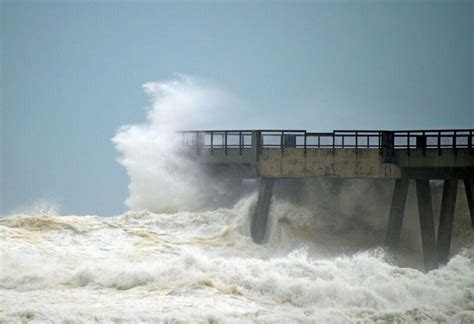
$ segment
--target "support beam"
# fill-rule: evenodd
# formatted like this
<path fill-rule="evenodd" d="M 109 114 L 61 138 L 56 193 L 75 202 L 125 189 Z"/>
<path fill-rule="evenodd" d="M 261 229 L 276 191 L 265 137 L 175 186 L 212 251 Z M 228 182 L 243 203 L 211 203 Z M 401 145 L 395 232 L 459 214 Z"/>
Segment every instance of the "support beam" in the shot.
<path fill-rule="evenodd" d="M 402 225 L 408 190 L 409 184 L 409 179 L 405 178 L 400 179 L 396 179 L 395 184 L 392 200 L 388 224 L 386 237 L 385 244 L 392 253 L 397 253 L 399 249 L 400 236 L 401 232 Z"/>
<path fill-rule="evenodd" d="M 438 264 L 436 243 L 434 227 L 430 184 L 429 180 L 416 179 L 416 185 L 417 195 L 419 215 L 421 235 L 423 254 L 425 269 L 427 271 L 437 268 Z"/>
<path fill-rule="evenodd" d="M 448 258 L 450 250 L 451 239 L 453 226 L 454 215 L 457 191 L 457 180 L 445 180 L 443 190 L 442 202 L 441 206 L 439 227 L 438 230 L 437 245 L 438 261 L 442 264 L 447 263 Z"/>
<path fill-rule="evenodd" d="M 260 181 L 258 199 L 257 204 L 254 215 L 252 219 L 251 226 L 251 234 L 254 242 L 259 243 L 264 243 L 267 238 L 267 228 L 268 218 L 272 195 L 274 182 L 274 178 L 261 178 Z"/>
<path fill-rule="evenodd" d="M 470 214 L 472 227 L 474 227 L 474 181 L 472 180 L 464 180 L 465 191 L 466 193 L 468 203 Z"/>

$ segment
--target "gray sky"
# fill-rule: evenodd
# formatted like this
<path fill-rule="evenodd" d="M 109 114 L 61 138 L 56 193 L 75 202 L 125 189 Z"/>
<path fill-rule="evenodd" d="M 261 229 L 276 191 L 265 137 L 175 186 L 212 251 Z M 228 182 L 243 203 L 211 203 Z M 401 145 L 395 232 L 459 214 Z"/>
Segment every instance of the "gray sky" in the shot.
<path fill-rule="evenodd" d="M 144 121 L 148 100 L 141 87 L 144 82 L 171 79 L 175 72 L 197 76 L 225 88 L 242 102 L 242 128 L 293 128 L 317 131 L 364 128 L 473 128 L 473 1 L 390 1 L 220 2 L 202 1 L 178 2 L 113 1 L 91 2 L 1 1 L 1 8 L 1 188 L 0 214 L 42 199 L 57 202 L 63 213 L 113 215 L 125 210 L 123 202 L 127 195 L 128 179 L 124 169 L 115 162 L 117 154 L 110 140 L 119 126 Z"/>

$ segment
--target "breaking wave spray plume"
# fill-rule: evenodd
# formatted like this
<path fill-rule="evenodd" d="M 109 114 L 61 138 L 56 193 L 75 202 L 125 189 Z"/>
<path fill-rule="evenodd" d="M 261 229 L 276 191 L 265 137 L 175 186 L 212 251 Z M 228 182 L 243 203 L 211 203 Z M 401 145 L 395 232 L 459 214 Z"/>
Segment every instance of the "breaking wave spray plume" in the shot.
<path fill-rule="evenodd" d="M 120 153 L 119 162 L 126 167 L 130 180 L 129 213 L 112 217 L 59 215 L 53 210 L 44 209 L 14 214 L 0 219 L 0 322 L 136 323 L 141 322 L 371 322 L 474 322 L 474 255 L 472 231 L 469 227 L 465 203 L 461 198 L 457 207 L 452 256 L 448 265 L 427 273 L 415 269 L 396 266 L 379 246 L 383 236 L 393 182 L 309 180 L 304 182 L 300 202 L 291 202 L 291 183 L 278 183 L 271 209 L 271 232 L 268 244 L 255 245 L 249 237 L 249 218 L 255 209 L 256 195 L 252 189 L 230 207 L 210 208 L 207 201 L 225 188 L 207 178 L 189 161 L 183 160 L 175 151 L 175 129 L 213 127 L 208 119 L 199 119 L 205 114 L 218 121 L 229 99 L 225 93 L 201 81 L 182 75 L 171 81 L 147 84 L 143 87 L 152 100 L 146 123 L 122 127 L 112 140 Z M 402 245 L 406 252 L 416 251 L 419 240 L 413 201 L 409 200 Z"/>
<path fill-rule="evenodd" d="M 145 209 L 153 211 L 195 209 L 204 207 L 203 203 L 209 200 L 209 196 L 219 191 L 219 184 L 204 176 L 192 161 L 187 160 L 178 154 L 177 149 L 181 144 L 182 138 L 175 132 L 186 129 L 201 129 L 211 125 L 217 120 L 222 119 L 228 111 L 232 100 L 230 95 L 195 78 L 182 75 L 177 79 L 160 83 L 153 82 L 145 84 L 143 88 L 151 100 L 151 106 L 148 111 L 146 123 L 139 125 L 123 126 L 112 140 L 121 155 L 119 161 L 127 170 L 130 180 L 129 190 L 130 195 L 125 204 L 132 210 L 141 210 Z"/>

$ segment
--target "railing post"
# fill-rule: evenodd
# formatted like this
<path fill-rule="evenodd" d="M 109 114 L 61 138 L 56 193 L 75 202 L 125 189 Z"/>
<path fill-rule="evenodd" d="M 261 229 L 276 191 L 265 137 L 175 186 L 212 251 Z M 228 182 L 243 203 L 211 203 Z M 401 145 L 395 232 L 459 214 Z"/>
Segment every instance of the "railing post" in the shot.
<path fill-rule="evenodd" d="M 239 131 L 239 155 L 242 155 L 242 131 Z"/>
<path fill-rule="evenodd" d="M 252 153 L 252 164 L 254 168 L 256 173 L 255 176 L 258 176 L 258 169 L 257 165 L 261 148 L 262 140 L 262 136 L 261 131 L 252 131 L 251 147 Z"/>
<path fill-rule="evenodd" d="M 416 148 L 419 149 L 421 148 L 423 153 L 423 157 L 425 155 L 426 143 L 426 141 L 425 132 L 422 132 L 422 135 L 416 135 Z"/>
<path fill-rule="evenodd" d="M 197 131 L 195 135 L 196 147 L 197 155 L 201 154 L 200 153 L 200 142 L 199 131 Z"/>
<path fill-rule="evenodd" d="M 407 132 L 407 155 L 410 155 L 410 132 Z"/>
<path fill-rule="evenodd" d="M 281 134 L 280 142 L 281 150 L 282 156 L 284 152 L 284 131 L 282 131 Z"/>
<path fill-rule="evenodd" d="M 211 155 L 213 155 L 213 131 L 210 132 L 211 140 L 210 138 L 211 151 Z"/>
<path fill-rule="evenodd" d="M 473 131 L 471 130 L 470 129 L 468 136 L 468 145 L 470 152 L 470 154 L 474 154 L 473 142 L 472 139 L 473 135 Z"/>
<path fill-rule="evenodd" d="M 226 156 L 227 154 L 227 136 L 228 134 L 226 130 L 224 133 L 224 152 Z"/>
<path fill-rule="evenodd" d="M 424 131 L 422 134 L 423 138 L 422 136 L 423 140 L 423 155 L 424 157 L 426 152 L 427 140 L 426 134 Z"/>
<path fill-rule="evenodd" d="M 305 130 L 304 135 L 304 155 L 306 155 L 307 149 L 307 135 Z"/>
<path fill-rule="evenodd" d="M 382 143 L 381 147 L 382 157 L 383 163 L 394 163 L 394 132 L 387 131 L 383 131 L 382 134 Z"/>
<path fill-rule="evenodd" d="M 438 156 L 441 156 L 441 133 L 442 132 L 438 131 L 438 136 L 437 134 L 438 142 L 437 140 L 438 150 Z"/>
<path fill-rule="evenodd" d="M 453 143 L 454 155 L 458 154 L 457 153 L 457 147 L 456 149 L 457 141 L 457 133 L 458 132 L 454 131 L 453 139 Z"/>
<path fill-rule="evenodd" d="M 380 131 L 378 136 L 379 142 L 376 144 L 378 144 L 378 148 L 381 155 L 382 154 L 383 146 L 383 133 L 381 132 Z"/>

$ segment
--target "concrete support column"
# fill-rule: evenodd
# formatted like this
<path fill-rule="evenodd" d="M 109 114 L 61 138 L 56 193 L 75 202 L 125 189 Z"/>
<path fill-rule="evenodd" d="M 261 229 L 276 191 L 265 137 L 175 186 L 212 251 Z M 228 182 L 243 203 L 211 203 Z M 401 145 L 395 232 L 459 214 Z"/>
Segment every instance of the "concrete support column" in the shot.
<path fill-rule="evenodd" d="M 416 186 L 418 205 L 421 235 L 423 254 L 425 269 L 427 271 L 437 268 L 438 264 L 437 251 L 434 227 L 431 193 L 429 180 L 416 179 Z"/>
<path fill-rule="evenodd" d="M 452 233 L 457 190 L 457 180 L 445 180 L 443 190 L 442 202 L 441 206 L 439 228 L 438 227 L 437 247 L 438 261 L 442 264 L 447 263 L 448 258 L 450 250 L 450 246 Z"/>
<path fill-rule="evenodd" d="M 468 203 L 470 214 L 472 227 L 474 227 L 474 181 L 470 180 L 464 180 L 465 191 L 466 193 Z"/>
<path fill-rule="evenodd" d="M 385 244 L 389 249 L 393 253 L 398 253 L 399 247 L 400 237 L 403 219 L 407 196 L 409 184 L 409 179 L 405 178 L 400 179 L 396 179 L 395 184 L 392 200 L 389 218 Z"/>
<path fill-rule="evenodd" d="M 254 242 L 259 243 L 264 243 L 267 238 L 267 230 L 268 218 L 272 195 L 273 192 L 274 178 L 261 178 L 259 188 L 258 199 L 257 204 L 254 215 L 251 222 L 251 234 Z"/>

